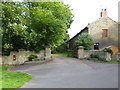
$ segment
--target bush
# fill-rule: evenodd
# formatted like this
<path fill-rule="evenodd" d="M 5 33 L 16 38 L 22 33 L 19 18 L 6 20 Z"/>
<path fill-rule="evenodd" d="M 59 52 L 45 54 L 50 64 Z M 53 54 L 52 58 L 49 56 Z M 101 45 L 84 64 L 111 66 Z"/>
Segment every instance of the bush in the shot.
<path fill-rule="evenodd" d="M 28 58 L 29 61 L 32 61 L 38 58 L 38 56 L 36 55 L 30 55 Z"/>
<path fill-rule="evenodd" d="M 110 48 L 105 48 L 103 51 L 110 53 L 112 56 L 113 52 L 111 48 Z"/>
<path fill-rule="evenodd" d="M 92 37 L 87 33 L 82 33 L 84 34 L 79 35 L 78 39 L 75 41 L 76 47 L 81 46 L 83 46 L 85 50 L 91 50 L 92 49 L 93 41 Z"/>
<path fill-rule="evenodd" d="M 76 53 L 72 50 L 68 50 L 67 55 L 69 57 L 76 57 Z"/>
<path fill-rule="evenodd" d="M 93 58 L 99 58 L 99 55 L 93 54 L 91 54 L 90 57 Z"/>

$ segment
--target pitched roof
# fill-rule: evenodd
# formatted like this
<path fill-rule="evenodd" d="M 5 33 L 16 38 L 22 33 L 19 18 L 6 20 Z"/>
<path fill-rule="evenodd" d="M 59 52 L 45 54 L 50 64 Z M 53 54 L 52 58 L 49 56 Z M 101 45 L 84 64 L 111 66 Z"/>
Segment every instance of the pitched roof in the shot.
<path fill-rule="evenodd" d="M 78 33 L 69 40 L 70 41 L 78 36 L 87 29 L 89 28 L 87 26 Z"/>

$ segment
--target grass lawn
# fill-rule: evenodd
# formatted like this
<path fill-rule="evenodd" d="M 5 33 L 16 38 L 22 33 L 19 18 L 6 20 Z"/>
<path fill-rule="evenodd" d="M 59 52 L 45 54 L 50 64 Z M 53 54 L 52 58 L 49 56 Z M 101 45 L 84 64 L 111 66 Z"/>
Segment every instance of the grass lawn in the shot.
<path fill-rule="evenodd" d="M 73 55 L 71 53 L 67 52 L 63 53 L 56 53 L 51 55 L 54 56 L 58 56 L 69 57 L 73 57 Z"/>
<path fill-rule="evenodd" d="M 57 54 L 52 54 L 52 56 L 59 56 L 68 57 L 68 54 L 66 53 L 55 53 Z"/>
<path fill-rule="evenodd" d="M 5 70 L 8 69 L 6 67 L 2 67 L 2 90 L 9 90 L 5 88 L 18 88 L 22 86 L 27 82 L 30 80 L 31 80 L 32 77 L 30 77 L 32 76 L 22 72 L 13 72 Z"/>

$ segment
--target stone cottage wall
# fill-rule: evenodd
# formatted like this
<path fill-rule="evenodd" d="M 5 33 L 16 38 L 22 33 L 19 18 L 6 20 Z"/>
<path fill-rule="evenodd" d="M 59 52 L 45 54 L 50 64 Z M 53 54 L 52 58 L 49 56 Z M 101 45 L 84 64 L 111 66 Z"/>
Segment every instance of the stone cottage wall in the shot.
<path fill-rule="evenodd" d="M 88 29 L 89 33 L 89 34 L 92 38 L 94 42 L 95 43 L 99 43 L 99 47 L 100 49 L 103 48 L 110 46 L 112 46 L 117 47 L 118 50 L 118 24 L 118 23 L 114 21 L 108 17 L 106 18 L 100 18 L 94 22 L 89 25 L 89 31 Z M 102 36 L 103 30 L 101 29 L 108 29 L 108 37 L 103 38 Z M 119 51 L 117 50 L 113 48 L 112 47 L 113 53 L 114 54 L 115 54 Z"/>

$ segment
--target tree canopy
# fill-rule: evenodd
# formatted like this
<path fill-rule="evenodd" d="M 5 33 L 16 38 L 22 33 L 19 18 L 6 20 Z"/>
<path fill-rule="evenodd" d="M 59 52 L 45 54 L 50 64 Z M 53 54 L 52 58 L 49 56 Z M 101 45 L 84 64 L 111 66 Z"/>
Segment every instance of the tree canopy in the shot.
<path fill-rule="evenodd" d="M 62 2 L 26 2 L 22 3 L 18 2 L 2 2 L 0 5 L 1 7 L 2 5 L 2 27 L 0 31 L 2 34 L 2 46 L 3 52 L 14 50 L 23 49 L 34 51 L 36 51 L 37 52 L 46 47 L 50 47 L 53 48 L 59 46 L 62 42 L 63 44 L 64 40 L 68 37 L 67 31 L 71 24 L 73 20 L 72 19 L 73 16 L 69 7 Z"/>

